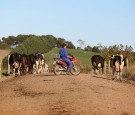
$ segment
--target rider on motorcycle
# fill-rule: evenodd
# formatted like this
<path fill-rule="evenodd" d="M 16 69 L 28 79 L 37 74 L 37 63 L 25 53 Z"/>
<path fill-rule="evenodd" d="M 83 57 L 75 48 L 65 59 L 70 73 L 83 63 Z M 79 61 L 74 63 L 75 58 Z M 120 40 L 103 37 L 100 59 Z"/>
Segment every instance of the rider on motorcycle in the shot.
<path fill-rule="evenodd" d="M 72 67 L 72 63 L 69 58 L 73 58 L 72 57 L 68 55 L 68 53 L 66 49 L 67 45 L 68 44 L 64 43 L 63 42 L 62 47 L 59 51 L 60 58 L 67 63 L 68 69 L 67 70 L 67 74 L 69 74 L 69 72 L 70 72 Z"/>

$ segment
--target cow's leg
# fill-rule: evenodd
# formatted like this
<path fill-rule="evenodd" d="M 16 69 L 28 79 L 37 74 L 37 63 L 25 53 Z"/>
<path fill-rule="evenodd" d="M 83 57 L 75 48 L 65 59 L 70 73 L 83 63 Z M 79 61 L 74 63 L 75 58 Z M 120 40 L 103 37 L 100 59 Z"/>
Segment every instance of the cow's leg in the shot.
<path fill-rule="evenodd" d="M 112 69 L 113 73 L 113 77 L 115 74 L 115 69 L 114 65 Z"/>
<path fill-rule="evenodd" d="M 102 71 L 102 75 L 104 75 L 104 64 L 102 62 L 101 67 Z"/>
<path fill-rule="evenodd" d="M 94 74 L 97 74 L 97 70 L 94 66 Z"/>
<path fill-rule="evenodd" d="M 43 64 L 42 67 L 42 72 L 45 72 L 45 64 Z"/>
<path fill-rule="evenodd" d="M 20 68 L 18 68 L 18 74 L 20 77 Z"/>
<path fill-rule="evenodd" d="M 15 71 L 15 77 L 19 76 L 18 75 L 19 67 L 19 63 L 17 62 L 14 63 Z"/>
<path fill-rule="evenodd" d="M 15 68 L 15 77 L 19 76 L 18 75 L 18 68 Z"/>
<path fill-rule="evenodd" d="M 30 73 L 33 74 L 33 65 L 32 63 Z"/>
<path fill-rule="evenodd" d="M 15 68 L 13 68 L 13 75 L 15 75 Z"/>
<path fill-rule="evenodd" d="M 46 63 L 44 64 L 45 72 L 49 72 L 49 69 L 47 64 Z"/>
<path fill-rule="evenodd" d="M 22 65 L 22 73 L 24 76 L 25 72 L 25 65 Z"/>
<path fill-rule="evenodd" d="M 24 74 L 27 74 L 28 69 L 27 65 L 25 65 L 24 72 Z"/>
<path fill-rule="evenodd" d="M 32 68 L 30 70 L 30 74 L 33 74 L 33 66 L 32 64 L 30 68 Z"/>
<path fill-rule="evenodd" d="M 19 64 L 18 73 L 19 77 L 21 74 L 21 64 Z"/>
<path fill-rule="evenodd" d="M 124 64 L 124 62 L 121 66 L 120 64 L 120 79 L 122 82 L 123 79 L 122 72 Z"/>
<path fill-rule="evenodd" d="M 118 80 L 119 78 L 119 72 L 117 68 L 115 66 L 115 70 L 114 71 L 116 72 L 113 72 L 117 74 L 116 75 L 114 74 L 115 75 L 115 79 Z"/>
<path fill-rule="evenodd" d="M 113 75 L 112 80 L 116 79 L 115 72 L 115 66 L 113 66 L 112 69 L 112 73 Z"/>
<path fill-rule="evenodd" d="M 95 69 L 94 65 L 92 69 L 94 71 L 92 71 L 95 75 Z"/>
<path fill-rule="evenodd" d="M 124 80 L 123 79 L 122 75 L 122 71 L 120 71 L 120 81 Z"/>
<path fill-rule="evenodd" d="M 104 68 L 102 68 L 102 75 L 104 75 Z"/>
<path fill-rule="evenodd" d="M 97 74 L 97 69 L 95 69 L 95 74 Z"/>
<path fill-rule="evenodd" d="M 19 67 L 20 77 L 22 74 L 22 64 L 21 63 Z"/>
<path fill-rule="evenodd" d="M 39 63 L 40 62 L 36 61 L 36 73 L 38 74 Z"/>
<path fill-rule="evenodd" d="M 23 71 L 21 66 L 20 68 L 20 76 L 22 76 Z"/>
<path fill-rule="evenodd" d="M 121 79 L 120 78 L 120 74 L 121 73 L 117 72 L 117 80 Z"/>
<path fill-rule="evenodd" d="M 120 72 L 120 81 L 124 80 L 123 79 L 122 76 L 122 72 Z"/>
<path fill-rule="evenodd" d="M 38 67 L 38 73 L 42 73 L 42 66 L 40 64 Z"/>
<path fill-rule="evenodd" d="M 37 68 L 36 70 L 36 64 L 33 64 L 33 68 L 32 66 L 33 69 L 33 73 L 36 74 L 37 70 L 36 72 Z"/>
<path fill-rule="evenodd" d="M 31 66 L 29 66 L 28 68 L 28 72 L 30 75 L 31 71 Z"/>

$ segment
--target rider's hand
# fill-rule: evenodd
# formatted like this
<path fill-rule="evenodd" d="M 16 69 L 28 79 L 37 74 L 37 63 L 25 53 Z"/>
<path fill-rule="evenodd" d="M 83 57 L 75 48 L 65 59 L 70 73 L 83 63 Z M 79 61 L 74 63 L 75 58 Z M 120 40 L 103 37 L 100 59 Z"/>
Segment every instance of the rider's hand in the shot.
<path fill-rule="evenodd" d="M 67 56 L 69 58 L 73 58 L 71 56 Z"/>

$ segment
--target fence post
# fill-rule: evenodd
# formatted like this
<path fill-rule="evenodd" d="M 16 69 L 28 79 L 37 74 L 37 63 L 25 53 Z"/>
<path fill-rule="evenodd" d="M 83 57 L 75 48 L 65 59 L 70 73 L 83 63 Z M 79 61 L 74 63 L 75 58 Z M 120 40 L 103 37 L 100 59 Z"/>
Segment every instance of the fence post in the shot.
<path fill-rule="evenodd" d="M 104 74 L 106 74 L 106 61 L 104 61 Z"/>
<path fill-rule="evenodd" d="M 8 55 L 8 74 L 10 74 L 10 68 L 9 61 L 10 55 Z"/>
<path fill-rule="evenodd" d="M 0 57 L 0 79 L 2 76 L 2 57 Z"/>
<path fill-rule="evenodd" d="M 129 63 L 128 57 L 126 60 L 126 65 L 127 63 L 126 68 L 126 73 L 128 71 Z"/>
<path fill-rule="evenodd" d="M 108 72 L 110 75 L 110 61 L 109 59 L 108 66 Z"/>

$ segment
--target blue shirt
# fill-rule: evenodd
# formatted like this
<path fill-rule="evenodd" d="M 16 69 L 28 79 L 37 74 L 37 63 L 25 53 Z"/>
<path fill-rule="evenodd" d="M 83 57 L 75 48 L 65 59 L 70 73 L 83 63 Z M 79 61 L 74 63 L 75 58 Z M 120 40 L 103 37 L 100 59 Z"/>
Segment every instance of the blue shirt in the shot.
<path fill-rule="evenodd" d="M 65 48 L 61 48 L 59 51 L 60 58 L 65 59 L 67 58 L 68 54 Z"/>

